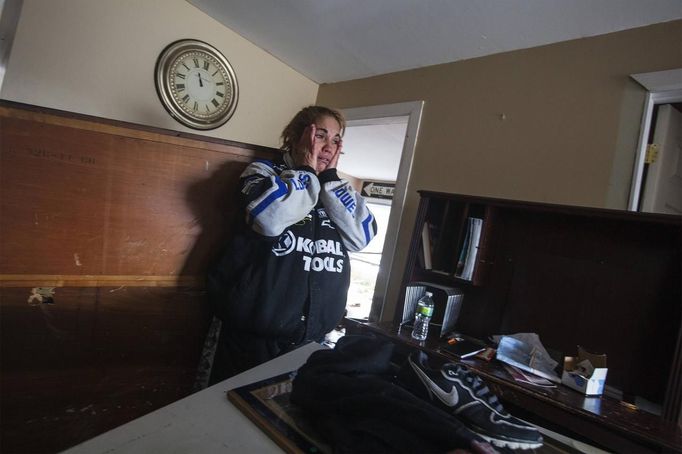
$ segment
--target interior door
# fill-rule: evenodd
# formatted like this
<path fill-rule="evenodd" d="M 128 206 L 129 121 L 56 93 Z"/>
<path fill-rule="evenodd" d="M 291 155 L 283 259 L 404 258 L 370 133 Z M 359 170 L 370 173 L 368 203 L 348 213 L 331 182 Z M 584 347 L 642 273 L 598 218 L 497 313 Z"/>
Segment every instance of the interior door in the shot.
<path fill-rule="evenodd" d="M 671 105 L 667 104 L 659 107 L 657 120 L 654 132 L 654 143 L 658 145 L 658 155 L 654 161 L 649 164 L 642 200 L 641 211 L 675 214 L 682 214 L 682 114 Z"/>

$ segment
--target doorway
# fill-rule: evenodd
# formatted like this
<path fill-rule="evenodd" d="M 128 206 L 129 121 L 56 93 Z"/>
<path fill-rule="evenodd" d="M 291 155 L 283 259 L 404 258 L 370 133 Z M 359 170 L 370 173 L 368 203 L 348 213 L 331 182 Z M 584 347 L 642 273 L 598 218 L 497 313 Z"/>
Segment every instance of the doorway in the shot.
<path fill-rule="evenodd" d="M 354 313 L 357 317 L 371 321 L 377 321 L 381 318 L 401 220 L 406 196 L 406 188 L 411 172 L 415 147 L 424 103 L 423 101 L 411 102 L 344 109 L 343 113 L 347 121 L 347 131 L 357 127 L 382 126 L 404 122 L 402 148 L 396 157 L 397 171 L 392 195 L 388 209 L 371 207 L 379 223 L 385 225 L 382 234 L 376 237 L 377 246 L 370 246 L 369 252 L 373 251 L 372 247 L 380 248 L 381 253 L 371 261 L 379 265 L 373 265 L 377 277 L 372 277 L 372 273 L 368 273 L 370 284 L 365 284 L 364 295 L 359 303 L 361 307 L 353 306 L 359 302 L 353 302 L 354 294 L 350 290 L 347 306 L 349 314 Z M 386 162 L 371 164 L 369 160 L 373 155 L 371 147 L 359 156 L 359 162 L 364 162 L 364 168 L 371 166 L 377 168 L 386 167 Z M 347 141 L 351 136 L 344 137 L 344 150 L 349 154 L 351 149 Z M 369 198 L 369 202 L 386 206 L 386 202 Z M 339 171 L 344 172 L 344 162 L 339 162 Z M 350 269 L 363 267 L 361 265 L 352 265 Z M 368 295 L 371 295 L 371 304 L 369 304 Z M 379 215 L 386 219 L 378 219 Z M 373 289 L 371 283 L 374 279 Z M 363 181 L 358 182 L 361 186 Z"/>
<path fill-rule="evenodd" d="M 632 211 L 642 211 L 642 201 L 647 201 L 645 209 L 650 210 L 654 203 L 645 199 L 647 193 L 652 193 L 646 187 L 647 175 L 651 169 L 651 154 L 652 150 L 649 146 L 655 133 L 655 115 L 658 111 L 660 106 L 670 104 L 682 102 L 682 68 L 670 70 L 648 73 L 635 74 L 630 76 L 648 91 L 645 100 L 631 187 L 628 209 Z M 673 167 L 668 164 L 667 171 L 682 166 L 682 161 L 677 160 Z M 678 150 L 670 150 L 677 153 L 676 158 L 682 160 Z M 666 150 L 659 150 L 662 154 Z"/>
<path fill-rule="evenodd" d="M 656 104 L 652 117 L 652 126 L 647 148 L 647 153 L 642 174 L 641 190 L 638 211 L 682 215 L 682 103 Z"/>
<path fill-rule="evenodd" d="M 368 206 L 376 219 L 378 231 L 371 243 L 363 251 L 349 253 L 351 268 L 351 279 L 346 308 L 348 318 L 363 320 L 368 320 L 370 313 L 378 274 L 380 266 L 388 221 L 391 210 L 391 204 L 381 204 L 368 202 Z"/>

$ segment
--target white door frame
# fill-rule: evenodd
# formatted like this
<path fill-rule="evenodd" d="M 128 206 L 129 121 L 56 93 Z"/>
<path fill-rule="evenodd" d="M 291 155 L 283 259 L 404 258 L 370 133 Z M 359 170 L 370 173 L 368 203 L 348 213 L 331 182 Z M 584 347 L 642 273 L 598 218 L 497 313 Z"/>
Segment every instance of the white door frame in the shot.
<path fill-rule="evenodd" d="M 0 37 L 3 39 L 0 39 L 0 92 L 1 92 L 12 46 L 23 4 L 23 0 L 0 0 Z"/>
<path fill-rule="evenodd" d="M 376 321 L 380 319 L 384 308 L 389 279 L 393 266 L 393 261 L 406 198 L 406 189 L 411 173 L 418 132 L 420 124 L 424 101 L 415 101 L 400 103 L 344 109 L 342 111 L 348 123 L 353 126 L 371 124 L 373 120 L 390 117 L 408 116 L 408 123 L 393 196 L 390 213 L 381 260 L 373 297 L 369 320 Z"/>
<path fill-rule="evenodd" d="M 648 90 L 645 101 L 635 162 L 628 206 L 628 210 L 637 212 L 640 199 L 643 172 L 654 107 L 658 104 L 665 104 L 675 102 L 682 102 L 682 68 L 665 71 L 635 74 L 630 76 Z"/>

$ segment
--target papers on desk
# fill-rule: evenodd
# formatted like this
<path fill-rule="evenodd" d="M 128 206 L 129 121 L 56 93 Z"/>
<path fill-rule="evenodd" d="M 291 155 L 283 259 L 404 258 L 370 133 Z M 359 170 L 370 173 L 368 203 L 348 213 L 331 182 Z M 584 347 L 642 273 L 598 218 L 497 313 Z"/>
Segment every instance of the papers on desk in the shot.
<path fill-rule="evenodd" d="M 533 374 L 524 371 L 518 368 L 508 364 L 504 364 L 503 366 L 516 382 L 528 384 L 530 385 L 548 388 L 555 388 L 558 386 L 549 380 Z"/>
<path fill-rule="evenodd" d="M 544 378 L 555 383 L 560 383 L 561 379 L 551 366 L 557 362 L 552 360 L 541 345 L 534 345 L 510 336 L 502 336 L 499 341 L 496 357 L 500 361 Z"/>

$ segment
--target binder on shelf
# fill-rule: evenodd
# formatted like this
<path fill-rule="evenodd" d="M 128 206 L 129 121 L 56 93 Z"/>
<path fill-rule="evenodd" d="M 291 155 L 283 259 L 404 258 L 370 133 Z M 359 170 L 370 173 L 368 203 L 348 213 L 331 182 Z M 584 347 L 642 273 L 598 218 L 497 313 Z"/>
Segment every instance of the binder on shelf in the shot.
<path fill-rule="evenodd" d="M 467 222 L 467 229 L 465 233 L 465 237 L 459 254 L 455 271 L 455 276 L 460 278 L 463 272 L 467 254 L 469 248 L 470 234 L 470 229 Z"/>
<path fill-rule="evenodd" d="M 482 228 L 483 220 L 479 218 L 469 217 L 467 221 L 467 230 L 465 234 L 465 238 L 459 255 L 455 275 L 455 277 L 467 280 L 472 280 L 473 272 L 475 267 Z"/>
<path fill-rule="evenodd" d="M 429 225 L 425 222 L 422 229 L 422 243 L 423 253 L 424 269 L 431 270 L 433 266 L 432 261 L 432 255 L 431 238 Z"/>
<path fill-rule="evenodd" d="M 463 295 L 460 290 L 452 287 L 444 286 L 428 282 L 413 282 L 406 286 L 405 299 L 401 324 L 410 327 L 414 320 L 414 316 L 418 300 L 428 291 L 432 292 L 435 306 L 433 316 L 431 320 L 430 325 L 438 330 L 440 337 L 452 331 L 457 320 L 460 312 L 463 299 Z"/>

